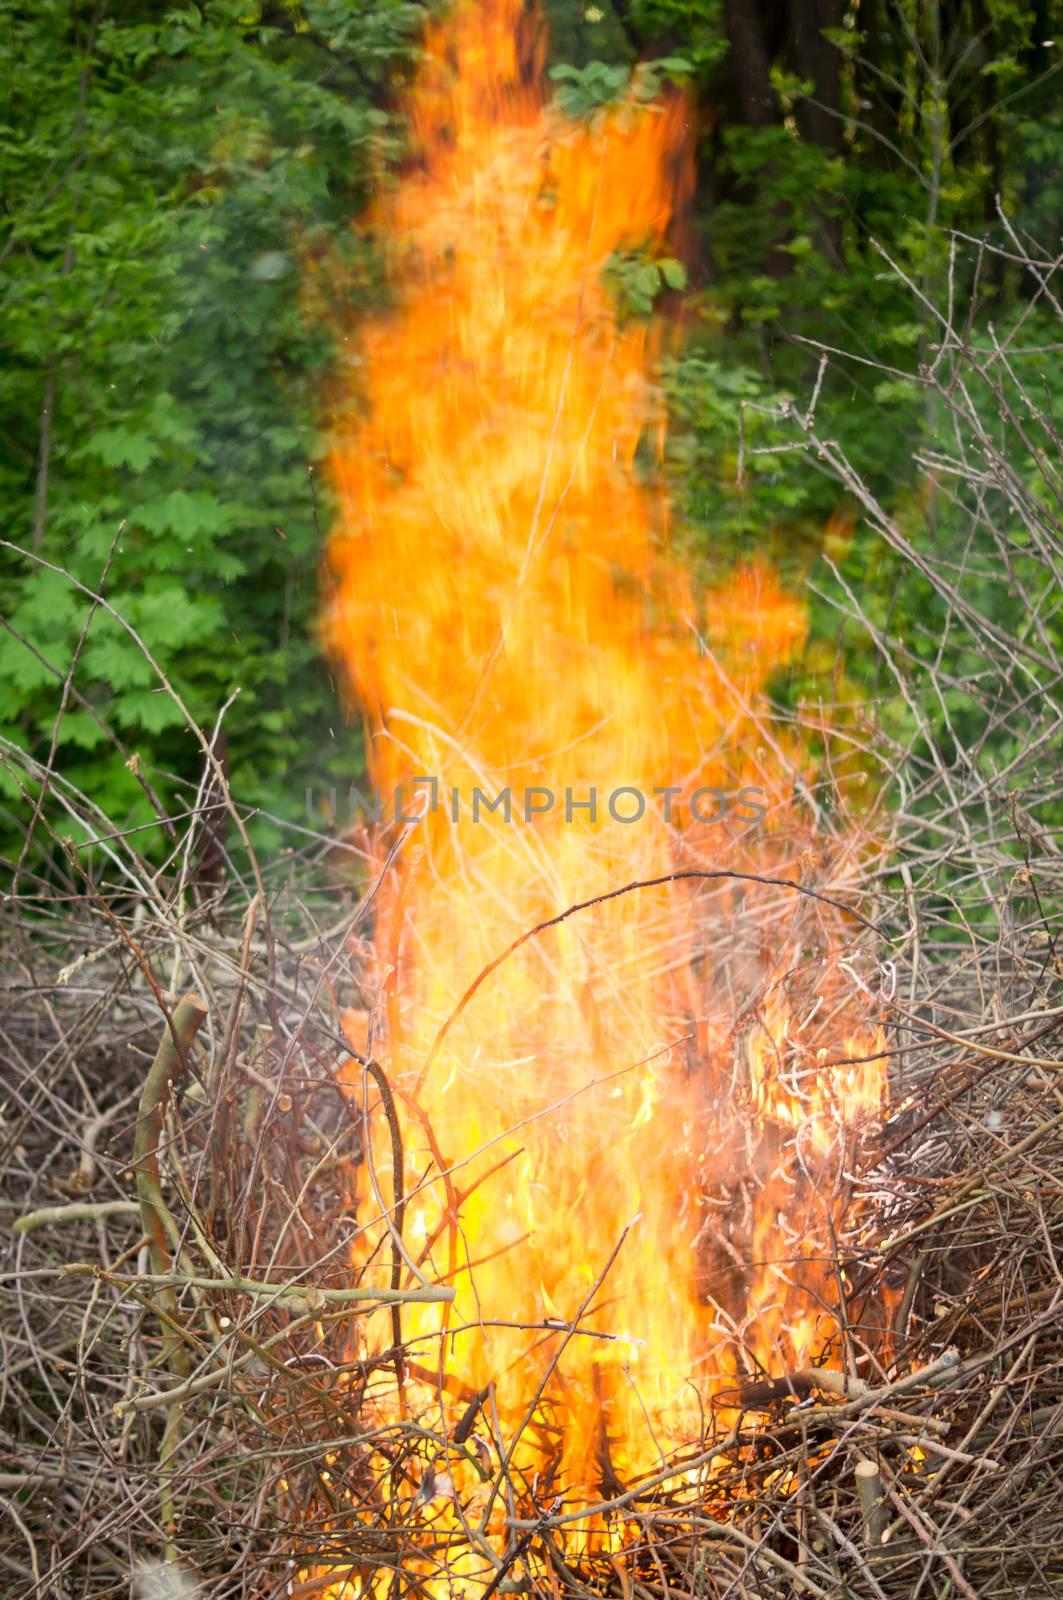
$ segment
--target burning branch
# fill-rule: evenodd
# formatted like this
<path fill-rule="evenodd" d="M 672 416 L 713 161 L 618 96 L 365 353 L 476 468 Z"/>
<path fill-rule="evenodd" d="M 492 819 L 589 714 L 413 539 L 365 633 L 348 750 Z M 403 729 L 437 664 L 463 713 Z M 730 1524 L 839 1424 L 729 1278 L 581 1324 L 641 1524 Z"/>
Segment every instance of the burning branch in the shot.
<path fill-rule="evenodd" d="M 687 869 L 650 879 L 631 882 L 569 906 L 566 910 L 527 929 L 481 970 L 437 1031 L 419 1077 L 418 1088 L 422 1086 L 448 1034 L 482 985 L 523 946 L 549 929 L 559 926 L 578 914 L 635 892 L 684 881 L 718 881 L 729 880 L 784 888 L 842 911 L 871 932 L 878 932 L 877 926 L 846 902 L 789 879 L 729 869 L 703 870 Z"/>

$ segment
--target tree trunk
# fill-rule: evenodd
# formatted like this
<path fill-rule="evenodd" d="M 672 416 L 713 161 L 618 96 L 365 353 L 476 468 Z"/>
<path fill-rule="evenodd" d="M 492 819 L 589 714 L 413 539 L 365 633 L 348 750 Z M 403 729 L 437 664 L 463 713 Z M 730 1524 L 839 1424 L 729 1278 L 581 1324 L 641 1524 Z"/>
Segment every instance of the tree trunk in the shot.
<path fill-rule="evenodd" d="M 778 121 L 778 109 L 770 77 L 770 61 L 764 34 L 763 20 L 757 0 L 725 0 L 725 14 L 728 33 L 734 54 L 735 80 L 738 87 L 743 120 L 751 127 L 767 127 Z"/>
<path fill-rule="evenodd" d="M 812 100 L 801 101 L 797 118 L 802 136 L 835 155 L 841 147 L 840 88 L 841 57 L 838 48 L 824 36 L 823 29 L 840 28 L 842 21 L 842 0 L 791 0 L 791 50 L 794 63 L 800 76 L 813 84 Z"/>

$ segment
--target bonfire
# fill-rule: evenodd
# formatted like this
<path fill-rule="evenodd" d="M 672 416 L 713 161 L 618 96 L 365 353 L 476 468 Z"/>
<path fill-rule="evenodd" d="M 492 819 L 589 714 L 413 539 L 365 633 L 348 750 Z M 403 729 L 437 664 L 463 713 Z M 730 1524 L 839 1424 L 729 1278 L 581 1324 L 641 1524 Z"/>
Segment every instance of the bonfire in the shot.
<path fill-rule="evenodd" d="M 1036 888 L 1059 857 L 1012 799 L 1021 867 L 1004 846 L 975 845 L 936 763 L 914 799 L 893 792 L 910 754 L 878 732 L 872 704 L 779 709 L 772 688 L 807 644 L 806 598 L 762 557 L 708 579 L 669 506 L 660 368 L 677 331 L 695 131 L 685 96 L 645 79 L 578 120 L 547 93 L 543 21 L 517 0 L 465 0 L 430 28 L 406 105 L 412 148 L 404 176 L 353 224 L 378 237 L 390 277 L 388 309 L 341 330 L 349 363 L 335 374 L 322 629 L 350 719 L 363 722 L 373 803 L 265 869 L 256 858 L 212 735 L 198 732 L 205 772 L 195 815 L 225 808 L 235 843 L 221 888 L 192 881 L 189 849 L 153 876 L 118 833 L 109 848 L 124 880 L 92 882 L 67 844 L 62 878 L 34 885 L 50 966 L 14 966 L 11 1058 L 58 1059 L 106 1090 L 77 1118 L 46 1077 L 10 1111 L 16 1191 L 9 1282 L 20 1320 L 6 1379 L 25 1414 L 4 1445 L 0 1484 L 37 1563 L 34 1593 L 112 1589 L 133 1562 L 142 1593 L 440 1600 L 890 1595 L 1055 1593 L 1058 1325 L 1059 965 L 1051 913 L 1028 925 L 973 912 L 956 939 L 939 869 L 962 856 L 965 883 L 1019 869 Z M 839 484 L 835 536 L 886 515 L 816 421 L 822 369 L 805 402 L 777 418 Z M 35 1554 L 50 1521 L 82 1518 L 48 1576 Z M 664 289 L 651 316 L 630 302 L 640 272 Z"/>

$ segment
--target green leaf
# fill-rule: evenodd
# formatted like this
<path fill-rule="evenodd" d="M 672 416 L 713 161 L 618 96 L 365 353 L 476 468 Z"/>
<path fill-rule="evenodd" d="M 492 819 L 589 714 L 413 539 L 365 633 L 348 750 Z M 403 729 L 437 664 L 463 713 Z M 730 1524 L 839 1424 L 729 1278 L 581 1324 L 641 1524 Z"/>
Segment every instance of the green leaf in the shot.
<path fill-rule="evenodd" d="M 87 673 L 113 692 L 158 681 L 152 667 L 134 641 L 123 633 L 90 635 L 83 652 L 83 661 Z"/>
<path fill-rule="evenodd" d="M 663 258 L 657 264 L 661 274 L 668 288 L 675 291 L 681 291 L 687 287 L 687 272 L 683 263 L 673 258 Z"/>
<path fill-rule="evenodd" d="M 660 286 L 661 273 L 656 263 L 645 263 L 636 270 L 633 277 L 633 285 L 638 294 L 645 297 L 648 301 L 652 301 Z"/>
<path fill-rule="evenodd" d="M 185 720 L 179 708 L 164 689 L 125 693 L 117 697 L 114 707 L 114 716 L 119 725 L 131 734 L 145 733 L 158 734 L 166 730 L 185 725 Z"/>
<path fill-rule="evenodd" d="M 90 434 L 79 451 L 75 452 L 74 460 L 80 455 L 93 456 L 106 466 L 127 467 L 139 474 L 161 456 L 162 444 L 156 435 L 119 425 L 99 429 Z"/>

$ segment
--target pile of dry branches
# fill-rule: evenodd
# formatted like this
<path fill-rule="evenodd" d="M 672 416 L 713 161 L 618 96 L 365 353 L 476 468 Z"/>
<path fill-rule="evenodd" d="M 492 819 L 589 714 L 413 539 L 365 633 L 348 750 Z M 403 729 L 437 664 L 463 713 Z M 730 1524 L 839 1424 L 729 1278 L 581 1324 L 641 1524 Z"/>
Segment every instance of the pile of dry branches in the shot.
<path fill-rule="evenodd" d="M 2 759 L 25 787 L 26 845 L 0 909 L 0 1048 L 3 1054 L 0 1466 L 2 1592 L 22 1596 L 177 1592 L 193 1582 L 210 1595 L 310 1595 L 343 1580 L 382 1593 L 688 1596 L 1050 1595 L 1063 1591 L 1063 1270 L 1063 1086 L 1063 863 L 1058 846 L 1062 661 L 1059 444 L 1042 394 L 1029 388 L 1022 327 L 974 338 L 979 246 L 956 239 L 946 308 L 925 303 L 929 333 L 915 373 L 934 424 L 925 457 L 929 532 L 913 541 L 833 444 L 812 400 L 778 414 L 797 447 L 844 485 L 862 517 L 939 606 L 930 637 L 889 638 L 838 579 L 837 603 L 881 651 L 885 688 L 858 713 L 809 706 L 797 715 L 824 743 L 824 792 L 833 752 L 858 748 L 876 766 L 883 842 L 867 866 L 863 907 L 880 932 L 853 976 L 887 1020 L 893 1115 L 859 1144 L 850 1178 L 875 1218 L 875 1237 L 847 1267 L 837 1346 L 825 1368 L 768 1374 L 704 1417 L 700 1434 L 645 1478 L 611 1485 L 596 1511 L 612 1545 L 583 1537 L 588 1511 L 519 1477 L 490 1395 L 449 1392 L 425 1415 L 395 1403 L 396 1383 L 424 1375 L 424 1353 L 403 1344 L 402 1304 L 453 1293 L 412 1271 L 402 1237 L 402 1125 L 384 1071 L 358 1062 L 344 1034 L 380 874 L 355 902 L 356 845 L 308 834 L 270 867 L 257 862 L 209 735 L 199 731 L 205 778 L 160 867 L 44 761 L 8 744 Z M 458 1462 L 497 1488 L 495 1511 L 472 1525 L 444 1488 Z M 231 817 L 225 874 L 211 883 L 195 873 L 200 839 L 217 806 Z M 1053 308 L 1056 265 L 1014 237 L 1034 309 Z M 377 1255 L 354 1268 L 355 1189 L 388 1223 Z M 847 1320 L 872 1295 L 889 1311 L 871 1367 Z M 366 1133 L 377 1118 L 395 1143 L 397 1191 L 382 1192 Z M 393 1336 L 370 1359 L 351 1331 L 365 1316 L 388 1317 Z M 73 818 L 94 842 L 87 850 L 66 837 Z M 818 826 L 830 833 L 830 810 L 810 794 Z"/>

